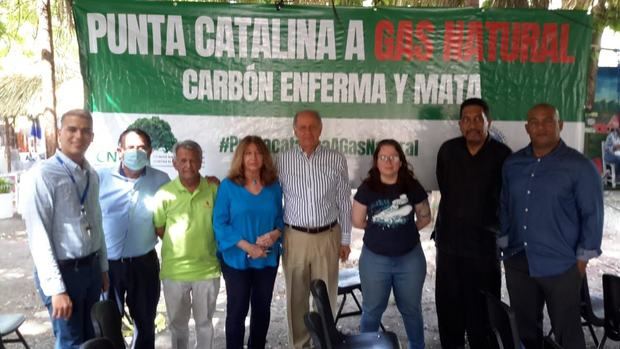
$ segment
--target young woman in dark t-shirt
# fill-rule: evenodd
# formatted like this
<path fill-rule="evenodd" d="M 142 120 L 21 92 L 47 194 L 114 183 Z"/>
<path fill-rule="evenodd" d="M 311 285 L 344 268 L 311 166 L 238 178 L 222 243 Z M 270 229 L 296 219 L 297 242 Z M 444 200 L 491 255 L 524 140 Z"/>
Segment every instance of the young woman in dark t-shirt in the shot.
<path fill-rule="evenodd" d="M 360 276 L 363 292 L 363 311 L 360 327 L 361 332 L 378 331 L 382 315 L 386 308 L 390 293 L 393 288 L 397 306 L 402 316 L 408 339 L 408 348 L 424 348 L 424 332 L 421 305 L 421 295 L 426 272 L 426 262 L 419 238 L 419 230 L 430 223 L 430 212 L 426 191 L 415 178 L 399 143 L 391 139 L 379 141 L 373 156 L 373 166 L 354 197 L 352 216 L 353 226 L 365 230 L 363 248 L 359 263 Z"/>

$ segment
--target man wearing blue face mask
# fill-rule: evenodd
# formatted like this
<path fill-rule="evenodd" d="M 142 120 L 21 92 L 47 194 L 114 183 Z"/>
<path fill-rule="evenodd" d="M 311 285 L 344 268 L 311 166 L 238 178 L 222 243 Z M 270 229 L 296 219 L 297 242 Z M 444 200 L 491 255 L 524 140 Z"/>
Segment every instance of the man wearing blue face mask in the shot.
<path fill-rule="evenodd" d="M 157 240 L 153 223 L 153 198 L 158 189 L 170 180 L 167 174 L 149 166 L 149 159 L 152 151 L 150 135 L 139 129 L 131 128 L 121 133 L 118 142 L 118 154 L 121 164 L 100 171 L 100 198 L 104 230 L 110 268 L 110 297 L 116 301 L 122 314 L 126 303 L 134 323 L 134 335 L 131 348 L 154 348 L 155 338 L 154 322 L 160 294 L 159 263 L 155 247 Z"/>

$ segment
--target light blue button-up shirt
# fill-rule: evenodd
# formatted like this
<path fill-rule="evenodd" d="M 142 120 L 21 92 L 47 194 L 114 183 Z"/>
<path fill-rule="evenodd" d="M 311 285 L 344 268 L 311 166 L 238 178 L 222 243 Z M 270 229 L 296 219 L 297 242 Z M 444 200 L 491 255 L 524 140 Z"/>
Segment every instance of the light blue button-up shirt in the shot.
<path fill-rule="evenodd" d="M 108 251 L 108 259 L 115 260 L 122 258 L 142 256 L 152 250 L 158 242 L 153 223 L 154 202 L 153 198 L 158 189 L 170 180 L 166 173 L 147 166 L 140 177 L 133 179 L 124 176 L 121 172 L 120 164 L 112 168 L 107 168 L 99 171 L 100 185 L 100 196 L 106 244 Z"/>
<path fill-rule="evenodd" d="M 55 156 L 41 162 L 34 167 L 26 174 L 23 184 L 24 216 L 32 255 L 42 290 L 49 297 L 66 291 L 57 261 L 81 258 L 96 252 L 99 256 L 101 271 L 108 271 L 108 266 L 99 201 L 99 180 L 96 173 L 85 159 L 82 168 L 66 156 L 61 151 L 57 151 Z M 83 229 L 80 219 L 81 205 L 79 200 L 87 185 L 89 180 L 89 188 L 85 198 L 84 207 L 90 228 L 89 232 Z M 69 174 L 75 179 L 74 183 Z"/>

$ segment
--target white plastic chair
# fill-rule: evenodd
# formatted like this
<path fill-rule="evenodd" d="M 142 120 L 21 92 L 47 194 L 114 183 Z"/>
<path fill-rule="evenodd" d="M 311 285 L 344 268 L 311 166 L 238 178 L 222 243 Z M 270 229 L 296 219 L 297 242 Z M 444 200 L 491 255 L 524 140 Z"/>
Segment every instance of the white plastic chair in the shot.
<path fill-rule="evenodd" d="M 19 328 L 23 323 L 25 321 L 25 317 L 21 314 L 0 314 L 0 348 L 4 348 L 4 343 L 17 343 L 21 342 L 26 349 L 30 348 L 21 333 L 20 334 Z M 11 333 L 15 333 L 18 338 L 3 338 Z"/>

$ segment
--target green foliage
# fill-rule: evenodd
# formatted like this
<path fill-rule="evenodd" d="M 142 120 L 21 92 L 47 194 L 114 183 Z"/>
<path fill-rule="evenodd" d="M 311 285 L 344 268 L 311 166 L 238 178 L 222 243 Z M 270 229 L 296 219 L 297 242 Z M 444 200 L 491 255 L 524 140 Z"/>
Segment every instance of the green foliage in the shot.
<path fill-rule="evenodd" d="M 4 194 L 12 192 L 14 187 L 14 183 L 9 179 L 2 177 L 0 177 L 0 194 Z"/>
<path fill-rule="evenodd" d="M 18 62 L 23 62 L 24 67 L 34 63 L 39 57 L 39 47 L 35 41 L 38 35 L 48 35 L 36 32 L 39 28 L 47 26 L 47 19 L 39 12 L 37 0 L 0 0 L 0 69 L 10 73 L 15 72 L 15 66 L 9 66 Z M 54 62 L 57 74 L 57 82 L 63 81 L 79 75 L 78 48 L 75 32 L 71 25 L 70 7 L 67 7 L 67 0 L 50 0 L 53 41 L 55 52 Z"/>
<path fill-rule="evenodd" d="M 159 333 L 165 330 L 167 326 L 166 317 L 161 313 L 157 313 L 155 320 L 155 332 L 158 333 Z"/>
<path fill-rule="evenodd" d="M 153 149 L 163 149 L 169 152 L 177 141 L 173 133 L 172 133 L 170 125 L 165 121 L 157 117 L 152 117 L 150 118 L 141 118 L 137 120 L 128 127 L 131 127 L 139 128 L 146 132 L 151 137 Z"/>
<path fill-rule="evenodd" d="M 122 334 L 124 338 L 129 338 L 133 337 L 134 328 L 134 324 L 132 320 L 129 316 L 129 310 L 127 306 L 125 306 L 125 316 L 122 317 Z M 155 333 L 157 334 L 162 332 L 166 329 L 167 325 L 166 317 L 162 312 L 157 312 L 155 320 Z"/>
<path fill-rule="evenodd" d="M 610 27 L 613 31 L 620 31 L 620 0 L 607 0 L 606 4 L 606 8 L 605 25 Z"/>
<path fill-rule="evenodd" d="M 35 1 L 31 0 L 2 0 L 0 3 L 0 57 L 6 56 L 10 51 L 12 47 L 16 47 L 23 52 L 25 56 L 33 56 L 32 48 L 28 46 L 27 39 L 32 38 L 37 21 L 35 5 Z"/>

